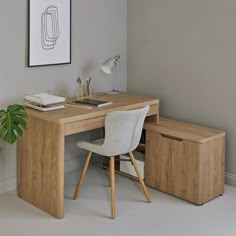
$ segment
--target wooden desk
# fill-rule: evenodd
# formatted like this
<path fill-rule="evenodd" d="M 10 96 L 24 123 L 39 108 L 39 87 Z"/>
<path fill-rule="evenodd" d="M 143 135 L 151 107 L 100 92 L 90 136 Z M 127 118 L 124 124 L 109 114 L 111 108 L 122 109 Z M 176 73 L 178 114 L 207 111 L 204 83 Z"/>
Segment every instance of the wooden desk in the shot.
<path fill-rule="evenodd" d="M 17 193 L 19 197 L 37 207 L 58 218 L 64 218 L 64 136 L 103 127 L 104 127 L 104 120 L 107 113 L 116 110 L 129 110 L 142 107 L 146 104 L 150 105 L 150 109 L 147 118 L 155 123 L 159 123 L 159 100 L 154 98 L 126 93 L 122 93 L 117 95 L 109 95 L 102 93 L 93 98 L 107 101 L 111 101 L 112 105 L 90 109 L 78 107 L 70 106 L 64 109 L 46 112 L 42 112 L 28 108 L 26 110 L 29 116 L 27 128 L 19 142 L 18 149 L 18 170 Z"/>

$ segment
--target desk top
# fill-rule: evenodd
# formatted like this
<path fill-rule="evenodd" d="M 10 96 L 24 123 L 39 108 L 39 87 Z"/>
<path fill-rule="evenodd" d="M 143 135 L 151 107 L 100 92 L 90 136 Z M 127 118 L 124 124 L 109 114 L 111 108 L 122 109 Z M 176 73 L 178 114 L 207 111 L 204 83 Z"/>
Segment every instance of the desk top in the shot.
<path fill-rule="evenodd" d="M 123 92 L 119 94 L 110 94 L 100 93 L 93 96 L 91 98 L 105 101 L 112 102 L 112 104 L 100 107 L 95 107 L 91 106 L 91 108 L 86 105 L 83 108 L 81 104 L 78 104 L 78 106 L 74 106 L 68 105 L 66 108 L 58 110 L 44 112 L 29 108 L 26 108 L 27 113 L 32 116 L 57 123 L 61 123 L 63 124 L 72 122 L 82 120 L 93 118 L 99 116 L 105 116 L 108 112 L 118 110 L 129 110 L 139 108 L 145 106 L 146 104 L 150 105 L 159 105 L 159 99 L 151 97 L 134 94 L 128 93 L 123 93 Z M 150 111 L 150 115 L 153 113 Z"/>

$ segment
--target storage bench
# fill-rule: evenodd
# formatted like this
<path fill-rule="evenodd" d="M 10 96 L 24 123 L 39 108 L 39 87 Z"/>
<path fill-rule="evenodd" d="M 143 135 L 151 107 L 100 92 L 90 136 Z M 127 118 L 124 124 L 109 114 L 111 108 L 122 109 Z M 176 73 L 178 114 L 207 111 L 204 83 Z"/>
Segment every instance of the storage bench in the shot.
<path fill-rule="evenodd" d="M 160 118 L 160 122 L 158 125 L 151 123 L 145 123 L 146 134 L 145 163 L 145 179 L 146 185 L 174 195 L 200 205 L 224 193 L 224 169 L 225 147 L 225 132 L 200 126 L 195 125 L 163 118 Z"/>

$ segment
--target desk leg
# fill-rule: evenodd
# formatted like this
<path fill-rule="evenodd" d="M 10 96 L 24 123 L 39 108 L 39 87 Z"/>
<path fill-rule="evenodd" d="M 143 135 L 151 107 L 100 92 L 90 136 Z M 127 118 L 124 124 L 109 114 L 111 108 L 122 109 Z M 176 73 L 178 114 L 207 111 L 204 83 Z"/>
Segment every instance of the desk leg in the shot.
<path fill-rule="evenodd" d="M 19 142 L 18 149 L 18 169 L 17 192 L 18 196 L 24 200 L 52 215 L 58 218 L 64 218 L 64 126 L 59 124 L 43 120 L 35 117 L 29 116 L 27 128 Z"/>

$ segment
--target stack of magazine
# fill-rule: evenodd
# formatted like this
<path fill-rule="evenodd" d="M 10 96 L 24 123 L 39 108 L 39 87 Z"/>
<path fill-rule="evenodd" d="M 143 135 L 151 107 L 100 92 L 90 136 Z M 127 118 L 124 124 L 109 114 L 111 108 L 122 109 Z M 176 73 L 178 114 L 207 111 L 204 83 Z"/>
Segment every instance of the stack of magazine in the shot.
<path fill-rule="evenodd" d="M 41 92 L 43 93 L 35 93 L 25 94 L 24 97 L 24 105 L 28 107 L 36 109 L 42 111 L 48 111 L 65 108 L 65 99 L 64 97 L 56 96 L 46 92 Z"/>

